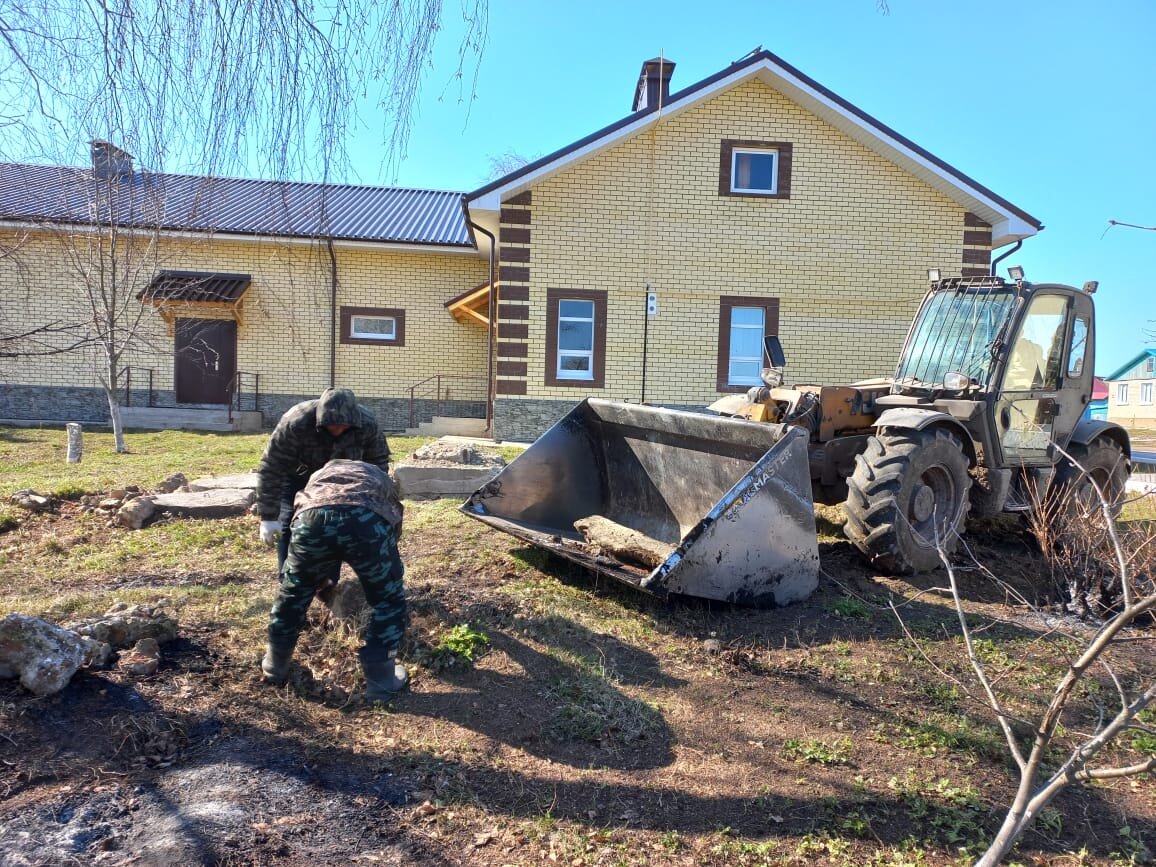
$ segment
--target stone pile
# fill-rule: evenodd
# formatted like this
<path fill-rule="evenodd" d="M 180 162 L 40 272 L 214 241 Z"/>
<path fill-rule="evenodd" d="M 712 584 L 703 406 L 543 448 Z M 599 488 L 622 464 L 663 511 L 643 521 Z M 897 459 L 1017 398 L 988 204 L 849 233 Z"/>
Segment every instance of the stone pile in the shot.
<path fill-rule="evenodd" d="M 79 501 L 82 513 L 99 513 L 108 516 L 110 526 L 118 525 L 137 530 L 166 514 L 178 517 L 211 519 L 246 514 L 255 500 L 256 473 L 199 479 L 189 483 L 183 474 L 175 473 L 159 483 L 154 493 L 147 493 L 137 486 L 130 485 L 103 493 L 83 495 Z M 59 500 L 27 490 L 13 495 L 12 502 L 21 508 L 36 512 L 56 512 L 59 506 Z"/>
<path fill-rule="evenodd" d="M 61 626 L 39 618 L 11 614 L 0 621 L 0 678 L 18 678 L 24 687 L 38 696 L 50 695 L 62 690 L 80 667 L 105 668 L 115 662 L 120 671 L 133 678 L 156 673 L 161 660 L 161 645 L 177 638 L 178 624 L 163 602 L 153 606 L 118 603 L 101 617 Z"/>

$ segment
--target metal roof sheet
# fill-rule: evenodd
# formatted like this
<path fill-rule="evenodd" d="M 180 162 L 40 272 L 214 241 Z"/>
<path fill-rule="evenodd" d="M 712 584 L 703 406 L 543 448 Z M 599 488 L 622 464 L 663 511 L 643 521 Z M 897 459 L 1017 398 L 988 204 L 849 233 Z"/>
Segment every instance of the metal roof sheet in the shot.
<path fill-rule="evenodd" d="M 251 277 L 247 274 L 177 271 L 161 271 L 138 296 L 144 300 L 155 302 L 235 302 L 241 298 L 251 282 Z"/>
<path fill-rule="evenodd" d="M 0 163 L 0 219 L 81 224 L 115 221 L 118 225 L 151 229 L 333 239 L 407 244 L 474 247 L 465 219 L 461 192 L 163 174 L 138 171 L 127 177 L 110 181 L 93 178 L 92 169 L 7 163 Z"/>

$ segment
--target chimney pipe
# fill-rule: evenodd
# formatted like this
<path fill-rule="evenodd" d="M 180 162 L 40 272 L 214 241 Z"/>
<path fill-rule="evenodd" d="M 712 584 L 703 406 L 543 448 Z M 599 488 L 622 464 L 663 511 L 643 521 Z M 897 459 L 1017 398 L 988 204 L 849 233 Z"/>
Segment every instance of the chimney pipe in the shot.
<path fill-rule="evenodd" d="M 644 62 L 641 71 L 633 102 L 632 111 L 639 111 L 664 105 L 668 102 L 670 81 L 675 65 L 672 61 L 659 57 Z"/>
<path fill-rule="evenodd" d="M 94 177 L 100 179 L 107 179 L 117 177 L 131 177 L 133 173 L 133 156 L 120 148 L 104 140 L 92 140 L 91 145 L 91 155 Z"/>

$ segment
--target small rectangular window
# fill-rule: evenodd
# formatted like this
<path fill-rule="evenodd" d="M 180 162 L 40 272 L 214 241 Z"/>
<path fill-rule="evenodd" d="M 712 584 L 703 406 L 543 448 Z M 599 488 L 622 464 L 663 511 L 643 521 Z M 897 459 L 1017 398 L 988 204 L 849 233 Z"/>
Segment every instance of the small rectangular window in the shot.
<path fill-rule="evenodd" d="M 392 317 L 360 316 L 352 316 L 350 335 L 357 338 L 393 341 L 396 337 L 396 320 Z"/>
<path fill-rule="evenodd" d="M 776 150 L 736 149 L 732 153 L 731 188 L 732 192 L 747 193 L 772 194 L 777 193 L 777 177 L 778 155 Z"/>
<path fill-rule="evenodd" d="M 790 186 L 793 146 L 790 142 L 757 140 L 723 139 L 720 144 L 719 181 L 719 195 L 730 197 L 749 197 L 765 199 L 790 199 Z"/>
<path fill-rule="evenodd" d="M 1125 382 L 1123 383 L 1119 383 L 1117 387 L 1117 404 L 1127 404 L 1129 399 L 1129 384 Z"/>
<path fill-rule="evenodd" d="M 340 341 L 344 344 L 353 344 L 398 347 L 404 345 L 405 331 L 405 310 L 394 308 L 340 307 Z"/>
<path fill-rule="evenodd" d="M 1145 369 L 1145 373 L 1148 375 L 1152 375 L 1156 374 L 1156 357 L 1151 357 L 1146 360 Z"/>
<path fill-rule="evenodd" d="M 1153 383 L 1149 382 L 1140 383 L 1140 391 L 1139 400 L 1141 404 L 1150 405 L 1153 403 Z"/>

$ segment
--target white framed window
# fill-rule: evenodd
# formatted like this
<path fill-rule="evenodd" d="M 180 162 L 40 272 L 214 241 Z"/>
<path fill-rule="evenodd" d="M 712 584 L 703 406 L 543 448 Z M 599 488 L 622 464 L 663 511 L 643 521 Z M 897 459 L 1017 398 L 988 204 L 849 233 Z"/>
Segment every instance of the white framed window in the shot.
<path fill-rule="evenodd" d="M 1145 374 L 1151 376 L 1156 374 L 1156 357 L 1149 357 L 1145 363 Z"/>
<path fill-rule="evenodd" d="M 403 346 L 405 341 L 405 310 L 397 308 L 342 307 L 340 311 L 340 339 L 343 344 L 353 344 L 398 347 Z"/>
<path fill-rule="evenodd" d="M 397 321 L 395 317 L 355 315 L 351 319 L 350 336 L 354 338 L 390 341 L 396 340 L 397 332 Z"/>
<path fill-rule="evenodd" d="M 595 304 L 593 300 L 561 299 L 558 305 L 557 346 L 557 362 L 556 375 L 558 379 L 575 380 L 594 380 L 594 370 Z"/>
<path fill-rule="evenodd" d="M 1117 404 L 1127 404 L 1129 400 L 1129 383 L 1125 382 L 1117 384 Z"/>
<path fill-rule="evenodd" d="M 1153 383 L 1149 382 L 1144 382 L 1140 384 L 1139 391 L 1139 403 L 1146 405 L 1151 405 L 1153 402 Z"/>
<path fill-rule="evenodd" d="M 767 194 L 772 195 L 778 193 L 778 177 L 779 155 L 777 150 L 735 147 L 732 152 L 731 177 L 731 191 L 737 193 Z"/>
<path fill-rule="evenodd" d="M 735 306 L 730 308 L 730 332 L 727 385 L 760 385 L 762 381 L 760 376 L 762 365 L 762 347 L 766 321 L 766 311 L 764 307 L 747 307 Z"/>

